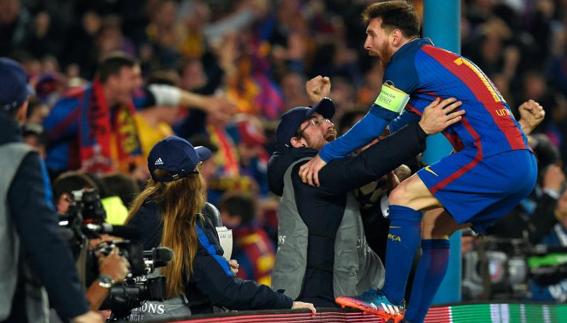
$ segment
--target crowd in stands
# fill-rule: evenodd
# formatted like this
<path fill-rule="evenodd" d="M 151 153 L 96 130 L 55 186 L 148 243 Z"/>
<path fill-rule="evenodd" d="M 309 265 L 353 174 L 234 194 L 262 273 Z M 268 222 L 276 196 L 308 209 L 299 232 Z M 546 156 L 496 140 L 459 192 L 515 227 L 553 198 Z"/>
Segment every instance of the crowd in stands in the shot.
<path fill-rule="evenodd" d="M 63 208 L 70 198 L 67 193 L 75 188 L 95 187 L 105 200 L 109 223 L 124 224 L 131 203 L 149 179 L 147 157 L 154 143 L 174 134 L 187 139 L 195 146 L 205 146 L 213 152 L 213 157 L 203 163 L 201 171 L 208 187 L 207 200 L 219 208 L 225 225 L 234 230 L 234 257 L 240 264 L 239 277 L 269 285 L 275 258 L 278 199 L 268 191 L 267 163 L 274 146 L 274 134 L 278 118 L 291 107 L 311 105 L 305 90 L 305 81 L 317 75 L 329 76 L 332 84 L 331 95 L 337 108 L 334 120 L 341 133 L 361 117 L 377 95 L 382 77 L 380 64 L 362 49 L 365 33 L 359 14 L 370 1 L 308 0 L 214 0 L 87 0 L 0 0 L 0 57 L 9 57 L 21 62 L 35 91 L 23 129 L 26 142 L 37 148 L 47 165 L 54 189 L 54 204 Z M 538 186 L 530 198 L 522 202 L 511 215 L 496 225 L 489 234 L 500 238 L 525 240 L 531 243 L 567 247 L 567 198 L 563 160 L 567 160 L 567 0 L 464 0 L 462 4 L 461 27 L 462 54 L 472 59 L 493 81 L 515 113 L 522 102 L 532 98 L 546 109 L 546 118 L 530 140 L 540 162 Z M 564 280 L 549 290 L 532 283 L 532 298 L 565 302 L 567 298 L 567 284 Z M 415 7 L 423 11 L 423 1 L 413 0 Z"/>

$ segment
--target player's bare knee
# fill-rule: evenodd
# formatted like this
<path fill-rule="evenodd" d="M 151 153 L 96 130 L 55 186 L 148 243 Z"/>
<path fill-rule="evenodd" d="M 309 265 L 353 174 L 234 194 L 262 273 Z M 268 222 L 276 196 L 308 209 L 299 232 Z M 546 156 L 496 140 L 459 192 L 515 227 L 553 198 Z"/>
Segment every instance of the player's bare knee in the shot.
<path fill-rule="evenodd" d="M 407 189 L 405 184 L 404 183 L 400 183 L 389 195 L 388 200 L 390 205 L 402 205 L 407 206 L 410 201 L 409 196 L 410 198 L 410 193 Z"/>

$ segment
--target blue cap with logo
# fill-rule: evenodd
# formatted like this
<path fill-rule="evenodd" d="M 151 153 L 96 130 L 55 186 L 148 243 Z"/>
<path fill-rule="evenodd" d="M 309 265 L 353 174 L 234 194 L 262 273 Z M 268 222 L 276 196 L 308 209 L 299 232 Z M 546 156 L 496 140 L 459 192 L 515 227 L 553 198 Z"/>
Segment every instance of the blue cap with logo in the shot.
<path fill-rule="evenodd" d="M 30 86 L 28 86 L 26 74 L 20 64 L 13 60 L 5 57 L 0 57 L 0 111 L 11 112 L 20 107 L 33 92 Z"/>
<path fill-rule="evenodd" d="M 324 97 L 319 103 L 312 107 L 308 107 L 302 106 L 291 109 L 282 115 L 276 130 L 276 144 L 279 146 L 290 146 L 290 140 L 296 135 L 299 128 L 302 123 L 310 118 L 315 113 L 322 115 L 325 119 L 330 119 L 334 116 L 335 110 L 334 102 L 329 98 Z"/>
<path fill-rule="evenodd" d="M 212 154 L 208 148 L 201 146 L 194 147 L 190 142 L 182 138 L 175 136 L 170 136 L 158 142 L 151 150 L 148 157 L 148 164 L 149 170 L 154 181 L 161 182 L 168 182 L 176 180 L 198 172 L 197 167 L 200 163 L 209 159 Z M 154 171 L 160 169 L 167 171 L 167 175 L 159 176 Z"/>

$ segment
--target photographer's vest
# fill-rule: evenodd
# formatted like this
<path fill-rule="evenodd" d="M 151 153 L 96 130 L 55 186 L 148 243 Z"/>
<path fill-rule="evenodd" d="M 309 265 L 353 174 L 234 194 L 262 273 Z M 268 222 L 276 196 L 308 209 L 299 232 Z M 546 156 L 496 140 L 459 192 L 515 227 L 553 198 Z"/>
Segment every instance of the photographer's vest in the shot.
<path fill-rule="evenodd" d="M 358 295 L 371 288 L 381 288 L 384 280 L 384 267 L 379 257 L 371 250 L 366 241 L 362 221 L 357 202 L 349 192 L 342 220 L 336 233 L 334 249 L 333 284 L 334 297 Z M 297 161 L 288 167 L 284 175 L 284 189 L 279 208 L 278 217 L 278 245 L 275 265 L 272 275 L 272 289 L 277 290 L 284 290 L 285 294 L 295 300 L 300 295 L 307 266 L 307 250 L 309 231 L 302 219 L 297 208 L 291 174 L 292 170 L 296 164 L 309 158 L 305 158 Z"/>
<path fill-rule="evenodd" d="M 0 145 L 0 163 L 2 170 L 0 173 L 0 196 L 3 200 L 0 204 L 0 314 L 0 321 L 6 320 L 10 313 L 14 295 L 17 288 L 26 295 L 24 299 L 18 301 L 26 301 L 25 305 L 28 322 L 47 322 L 48 318 L 48 310 L 47 295 L 45 291 L 37 282 L 33 277 L 25 263 L 21 263 L 21 254 L 19 238 L 10 216 L 7 202 L 9 189 L 16 173 L 23 159 L 33 149 L 22 143 L 11 143 Z M 22 285 L 17 285 L 19 281 Z"/>

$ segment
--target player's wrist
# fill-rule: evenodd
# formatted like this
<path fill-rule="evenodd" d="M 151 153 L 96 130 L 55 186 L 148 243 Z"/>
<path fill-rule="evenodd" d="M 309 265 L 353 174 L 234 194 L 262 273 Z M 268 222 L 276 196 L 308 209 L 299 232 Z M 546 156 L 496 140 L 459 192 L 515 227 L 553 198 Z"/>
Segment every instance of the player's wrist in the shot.
<path fill-rule="evenodd" d="M 518 122 L 520 125 L 524 133 L 529 134 L 530 134 L 533 129 L 529 124 L 528 122 L 523 119 L 520 119 Z"/>

